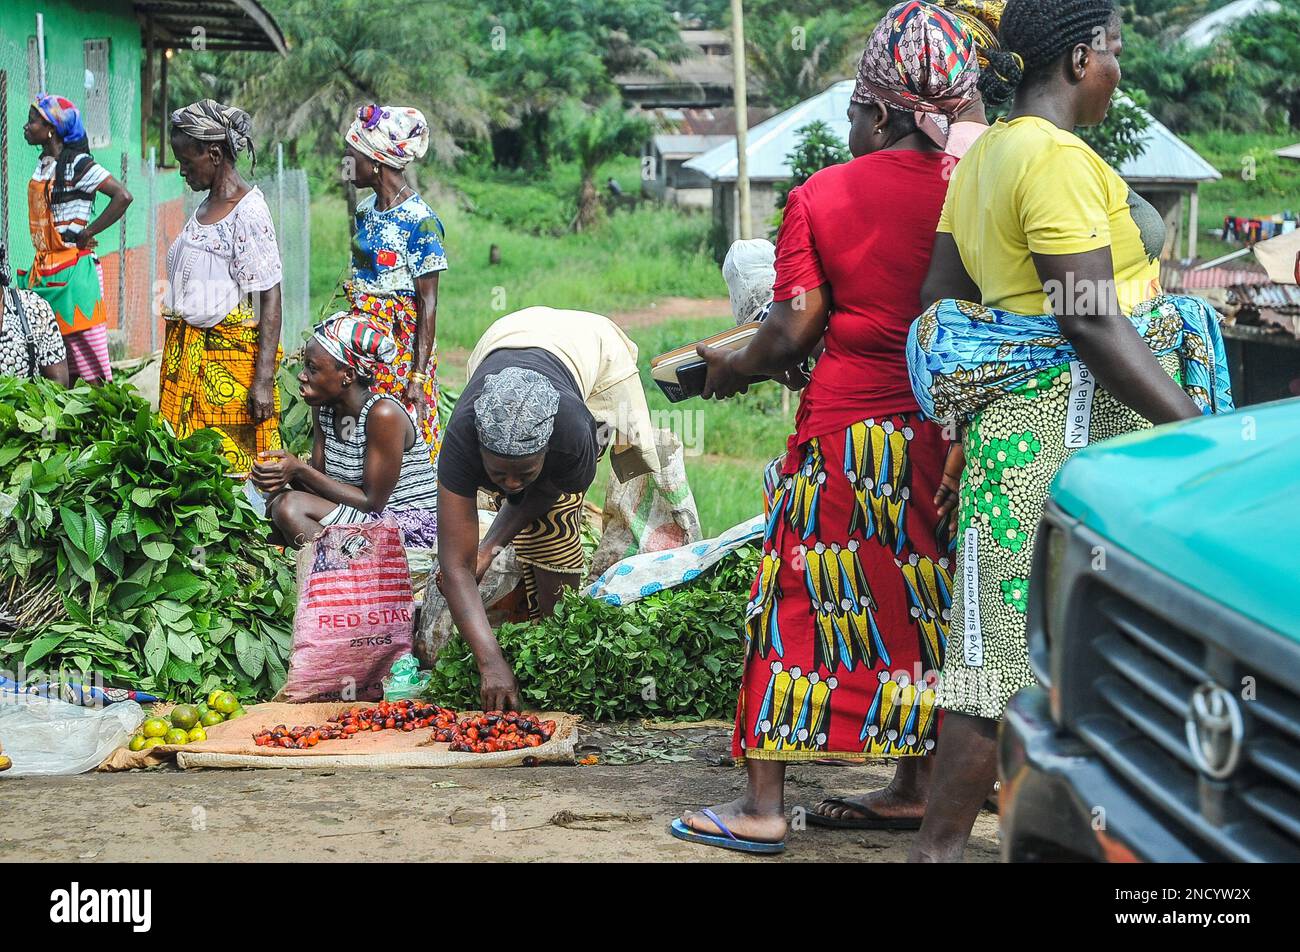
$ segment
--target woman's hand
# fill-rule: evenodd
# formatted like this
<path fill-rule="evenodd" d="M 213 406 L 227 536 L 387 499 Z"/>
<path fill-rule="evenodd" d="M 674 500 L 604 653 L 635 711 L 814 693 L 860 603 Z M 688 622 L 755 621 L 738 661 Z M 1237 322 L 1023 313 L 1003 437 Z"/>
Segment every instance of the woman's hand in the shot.
<path fill-rule="evenodd" d="M 510 666 L 504 657 L 498 652 L 495 658 L 480 664 L 480 697 L 483 711 L 504 711 L 519 710 L 519 695 L 517 682 Z"/>
<path fill-rule="evenodd" d="M 304 464 L 296 457 L 284 450 L 262 451 L 253 466 L 250 478 L 257 489 L 267 496 L 287 488 Z"/>
<path fill-rule="evenodd" d="M 945 532 L 949 541 L 956 537 L 961 475 L 965 467 L 964 449 L 961 442 L 955 442 L 950 445 L 939 487 L 933 500 L 938 510 L 938 519 L 936 535 L 942 537 Z"/>
<path fill-rule="evenodd" d="M 94 250 L 97 246 L 97 239 L 91 234 L 84 230 L 76 235 L 74 243 L 79 250 Z"/>
<path fill-rule="evenodd" d="M 252 421 L 256 424 L 260 424 L 271 418 L 274 413 L 274 388 L 275 384 L 273 378 L 258 375 L 254 380 L 248 394 L 248 408 Z"/>
<path fill-rule="evenodd" d="M 697 354 L 707 363 L 707 376 L 701 396 L 705 400 L 714 398 L 725 399 L 740 393 L 747 393 L 749 378 L 736 372 L 733 368 L 733 360 L 740 351 L 726 351 L 702 345 L 696 346 Z"/>
<path fill-rule="evenodd" d="M 500 549 L 495 546 L 483 546 L 478 549 L 475 576 L 477 582 L 481 583 L 486 573 L 491 566 Z"/>

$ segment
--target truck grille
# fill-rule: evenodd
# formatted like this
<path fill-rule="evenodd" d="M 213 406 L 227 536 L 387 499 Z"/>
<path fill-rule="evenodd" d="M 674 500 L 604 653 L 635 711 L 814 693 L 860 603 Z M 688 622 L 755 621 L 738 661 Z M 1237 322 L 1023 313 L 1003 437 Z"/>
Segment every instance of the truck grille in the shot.
<path fill-rule="evenodd" d="M 1203 841 L 1208 859 L 1216 855 L 1244 861 L 1300 861 L 1300 693 L 1266 677 L 1210 644 L 1160 618 L 1123 596 L 1106 590 L 1092 606 L 1090 658 L 1075 669 L 1092 681 L 1090 685 L 1069 678 L 1078 703 L 1074 708 L 1074 729 L 1112 768 L 1174 820 Z M 1194 689 L 1210 680 L 1241 698 L 1244 678 L 1252 678 L 1256 698 L 1239 701 L 1245 725 L 1242 757 L 1232 775 L 1220 783 L 1203 776 L 1197 768 L 1186 736 L 1185 719 Z"/>

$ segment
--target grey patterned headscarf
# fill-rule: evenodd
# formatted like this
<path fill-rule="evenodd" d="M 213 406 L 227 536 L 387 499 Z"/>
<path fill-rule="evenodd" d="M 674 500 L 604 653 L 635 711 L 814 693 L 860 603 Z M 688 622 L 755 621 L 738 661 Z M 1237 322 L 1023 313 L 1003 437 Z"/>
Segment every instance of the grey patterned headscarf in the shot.
<path fill-rule="evenodd" d="M 474 403 L 477 430 L 481 447 L 499 456 L 508 457 L 528 456 L 545 450 L 553 432 L 555 416 L 559 405 L 559 395 L 546 377 L 534 371 L 510 366 L 498 373 L 487 376 L 480 394 Z"/>
<path fill-rule="evenodd" d="M 251 117 L 245 110 L 223 104 L 212 99 L 204 99 L 172 112 L 170 118 L 172 126 L 201 142 L 225 142 L 234 156 L 245 150 L 249 152 L 251 162 L 255 168 L 256 158 L 251 137 L 252 129 Z"/>

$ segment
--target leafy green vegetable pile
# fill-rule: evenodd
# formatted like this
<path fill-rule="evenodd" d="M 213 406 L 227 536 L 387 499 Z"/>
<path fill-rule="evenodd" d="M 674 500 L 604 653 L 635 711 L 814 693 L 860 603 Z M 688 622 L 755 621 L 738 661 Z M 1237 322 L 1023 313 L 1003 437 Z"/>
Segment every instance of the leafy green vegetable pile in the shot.
<path fill-rule="evenodd" d="M 240 485 L 226 477 L 218 433 L 203 430 L 179 442 L 126 384 L 60 389 L 48 383 L 0 378 L 0 612 L 17 629 L 6 643 L 0 632 L 0 667 L 13 672 L 24 666 L 67 675 L 99 671 L 108 685 L 137 687 L 162 696 L 193 696 L 224 686 L 243 699 L 270 697 L 284 681 L 295 603 L 293 561 L 265 541 L 265 526 L 245 499 Z"/>
<path fill-rule="evenodd" d="M 507 624 L 496 630 L 497 637 L 519 680 L 522 698 L 529 709 L 570 711 L 595 719 L 620 719 L 637 717 L 728 718 L 734 714 L 743 657 L 743 614 L 760 557 L 757 549 L 744 547 L 690 583 L 658 593 L 624 607 L 615 607 L 573 591 L 566 592 L 553 618 L 532 624 Z M 427 694 L 439 703 L 456 708 L 475 708 L 479 702 L 477 669 L 467 644 L 457 637 L 447 644 L 437 660 Z"/>

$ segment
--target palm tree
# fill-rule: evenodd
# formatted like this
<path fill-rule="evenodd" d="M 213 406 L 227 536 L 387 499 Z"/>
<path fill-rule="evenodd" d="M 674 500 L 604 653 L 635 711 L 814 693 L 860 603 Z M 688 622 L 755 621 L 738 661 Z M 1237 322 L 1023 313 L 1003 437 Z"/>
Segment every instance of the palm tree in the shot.
<path fill-rule="evenodd" d="M 588 228 L 599 219 L 601 208 L 594 180 L 597 168 L 616 156 L 632 152 L 644 141 L 650 130 L 649 121 L 625 109 L 616 95 L 595 108 L 573 107 L 563 115 L 564 149 L 575 158 L 579 166 L 581 178 L 578 197 L 578 206 L 573 227 L 576 232 Z"/>

